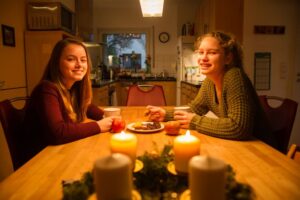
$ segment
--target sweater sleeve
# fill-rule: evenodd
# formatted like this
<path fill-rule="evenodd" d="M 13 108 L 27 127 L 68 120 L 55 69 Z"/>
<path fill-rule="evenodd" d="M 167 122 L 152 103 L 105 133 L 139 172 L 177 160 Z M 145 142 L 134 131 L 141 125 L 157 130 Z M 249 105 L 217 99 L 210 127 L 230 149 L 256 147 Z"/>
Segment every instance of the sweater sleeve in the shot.
<path fill-rule="evenodd" d="M 104 111 L 96 106 L 97 105 L 91 104 L 90 104 L 87 111 L 87 116 L 89 119 L 98 120 L 96 121 L 103 119 Z"/>
<path fill-rule="evenodd" d="M 255 112 L 256 110 L 253 101 L 254 97 L 250 95 L 254 95 L 249 91 L 252 86 L 251 82 L 246 81 L 247 77 L 241 70 L 236 68 L 228 71 L 224 76 L 223 84 L 222 97 L 220 104 L 214 104 L 213 97 L 210 98 L 211 109 L 214 113 L 214 110 L 218 111 L 218 119 L 211 118 L 203 116 L 197 115 L 192 119 L 190 126 L 191 129 L 195 129 L 200 132 L 209 135 L 222 138 L 228 139 L 232 139 L 241 140 L 246 139 L 252 134 L 253 130 L 253 124 Z M 202 88 L 205 90 L 210 90 L 213 88 Z"/>
<path fill-rule="evenodd" d="M 32 103 L 34 103 L 34 109 L 37 114 L 36 116 L 39 118 L 35 119 L 41 123 L 41 131 L 44 137 L 49 144 L 60 144 L 70 142 L 96 134 L 100 132 L 100 128 L 96 122 L 78 123 L 72 122 L 67 113 L 61 97 L 56 87 L 53 84 L 49 83 L 47 84 L 43 84 L 41 88 L 37 91 L 32 98 Z"/>
<path fill-rule="evenodd" d="M 209 110 L 207 106 L 206 99 L 205 101 L 206 96 L 205 93 L 205 89 L 202 88 L 206 88 L 207 82 L 207 80 L 206 80 L 201 84 L 205 86 L 201 86 L 200 90 L 199 90 L 197 95 L 196 95 L 195 99 L 191 101 L 188 105 L 190 107 L 191 111 L 198 114 L 198 115 L 202 115 L 206 114 Z M 166 115 L 164 121 L 170 121 L 174 120 L 174 110 L 172 109 L 173 110 L 168 110 L 166 111 Z"/>

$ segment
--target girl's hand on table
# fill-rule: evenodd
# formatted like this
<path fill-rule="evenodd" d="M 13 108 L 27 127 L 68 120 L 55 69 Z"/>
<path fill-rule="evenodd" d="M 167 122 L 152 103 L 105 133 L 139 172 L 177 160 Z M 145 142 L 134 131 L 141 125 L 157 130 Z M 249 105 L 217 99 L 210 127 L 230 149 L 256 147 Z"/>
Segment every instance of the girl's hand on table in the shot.
<path fill-rule="evenodd" d="M 148 105 L 146 108 L 147 108 L 147 112 L 145 113 L 146 117 L 147 115 L 150 121 L 155 121 L 160 122 L 164 120 L 166 113 L 166 112 L 163 108 L 155 106 Z"/>
<path fill-rule="evenodd" d="M 98 125 L 100 128 L 101 132 L 106 132 L 110 131 L 112 124 L 114 116 L 110 117 L 107 117 L 102 119 L 98 121 L 97 120 Z"/>
<path fill-rule="evenodd" d="M 185 129 L 189 128 L 190 123 L 192 119 L 196 114 L 194 113 L 192 113 L 184 111 L 179 111 L 179 110 L 174 112 L 174 120 L 179 121 L 181 125 L 181 128 L 185 128 Z"/>

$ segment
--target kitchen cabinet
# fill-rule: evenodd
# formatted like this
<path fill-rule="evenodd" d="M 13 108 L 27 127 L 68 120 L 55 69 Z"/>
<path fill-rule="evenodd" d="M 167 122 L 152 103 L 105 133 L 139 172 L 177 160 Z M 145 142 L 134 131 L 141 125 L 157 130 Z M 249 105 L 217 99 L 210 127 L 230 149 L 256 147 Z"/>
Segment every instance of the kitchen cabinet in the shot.
<path fill-rule="evenodd" d="M 116 81 L 117 82 L 114 82 L 110 84 L 109 85 L 109 104 L 107 105 L 113 106 L 117 106 L 119 105 L 120 97 L 120 90 L 121 92 L 120 82 Z"/>
<path fill-rule="evenodd" d="M 96 87 L 98 88 L 93 88 L 93 98 L 92 103 L 98 106 L 108 106 L 109 104 L 109 85 L 104 85 L 106 86 Z"/>
<path fill-rule="evenodd" d="M 76 37 L 72 35 L 63 31 L 25 31 L 25 50 L 26 56 L 25 54 L 26 66 L 27 88 L 28 95 L 30 95 L 33 89 L 36 85 L 41 79 L 46 66 L 50 57 L 52 50 L 57 42 L 62 39 L 69 37 Z"/>
<path fill-rule="evenodd" d="M 186 105 L 194 99 L 198 93 L 199 89 L 199 85 L 196 85 L 185 82 L 181 82 L 181 98 L 180 105 Z"/>
<path fill-rule="evenodd" d="M 118 106 L 120 101 L 121 91 L 120 82 L 116 81 L 106 81 L 104 80 L 101 84 L 95 85 L 93 85 L 93 98 L 92 103 L 98 106 Z"/>
<path fill-rule="evenodd" d="M 116 90 L 117 94 L 118 102 L 118 106 L 126 106 L 128 93 L 128 88 L 129 90 L 130 85 L 136 84 L 136 82 L 130 81 L 126 81 L 123 80 L 119 81 L 119 88 Z M 137 83 L 140 84 L 140 83 L 141 82 Z M 141 83 L 144 84 L 144 83 L 145 82 Z"/>
<path fill-rule="evenodd" d="M 119 86 L 117 90 L 116 89 L 117 94 L 118 104 L 120 106 L 126 106 L 127 98 L 128 90 L 130 85 L 133 84 L 132 82 L 128 81 L 120 81 L 119 84 Z"/>
<path fill-rule="evenodd" d="M 195 25 L 195 32 L 198 36 L 211 31 L 220 30 L 234 34 L 242 44 L 243 38 L 243 18 L 244 14 L 243 10 L 244 4 L 244 0 L 202 0 L 200 4 L 196 14 Z"/>
<path fill-rule="evenodd" d="M 78 29 L 78 33 L 81 38 L 85 41 L 91 41 L 92 39 L 91 37 L 93 33 L 93 0 L 76 0 L 76 18 Z"/>

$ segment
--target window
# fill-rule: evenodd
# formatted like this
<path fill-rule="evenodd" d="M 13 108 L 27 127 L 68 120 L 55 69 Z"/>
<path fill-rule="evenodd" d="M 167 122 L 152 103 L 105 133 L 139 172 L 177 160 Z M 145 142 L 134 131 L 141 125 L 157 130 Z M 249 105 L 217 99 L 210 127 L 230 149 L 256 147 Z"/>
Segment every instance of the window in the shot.
<path fill-rule="evenodd" d="M 150 44 L 152 44 L 152 28 L 146 29 L 119 29 L 115 30 L 107 29 L 103 29 L 99 30 L 99 37 L 101 41 L 105 44 L 102 53 L 102 62 L 106 65 L 110 67 L 118 67 L 122 70 L 138 71 L 141 70 L 146 71 L 147 69 L 146 61 L 147 57 L 152 57 L 152 48 Z"/>

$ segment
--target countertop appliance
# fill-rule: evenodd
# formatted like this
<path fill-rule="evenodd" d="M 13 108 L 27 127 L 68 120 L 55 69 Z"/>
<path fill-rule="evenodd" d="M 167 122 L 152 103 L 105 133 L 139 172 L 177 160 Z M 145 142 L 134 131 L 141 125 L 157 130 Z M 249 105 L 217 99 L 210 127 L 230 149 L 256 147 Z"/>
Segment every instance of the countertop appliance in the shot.
<path fill-rule="evenodd" d="M 27 5 L 27 26 L 29 30 L 62 30 L 72 33 L 70 34 L 75 34 L 76 30 L 76 25 L 75 16 L 74 12 L 73 12 L 61 3 L 59 2 L 29 2 Z"/>

